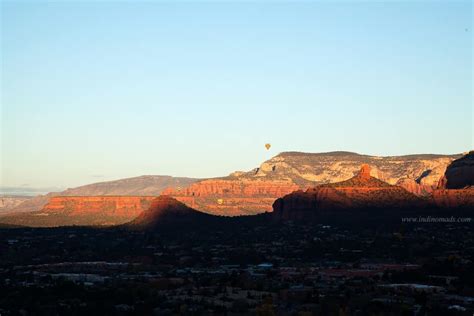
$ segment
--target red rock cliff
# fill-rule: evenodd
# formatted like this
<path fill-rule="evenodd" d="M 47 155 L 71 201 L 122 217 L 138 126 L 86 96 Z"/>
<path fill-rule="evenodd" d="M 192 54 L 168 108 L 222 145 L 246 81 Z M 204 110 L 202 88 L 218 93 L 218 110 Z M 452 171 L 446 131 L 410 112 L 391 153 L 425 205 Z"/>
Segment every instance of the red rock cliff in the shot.
<path fill-rule="evenodd" d="M 211 179 L 198 182 L 193 184 L 187 188 L 181 189 L 165 189 L 162 194 L 171 196 L 191 207 L 211 214 L 232 216 L 256 214 L 272 210 L 272 204 L 275 199 L 301 188 L 291 181 L 275 180 L 267 180 L 253 179 L 249 180 L 229 179 Z"/>
<path fill-rule="evenodd" d="M 438 189 L 463 189 L 474 188 L 474 152 L 473 150 L 459 159 L 453 161 L 447 168 L 444 175 L 440 180 L 438 184 Z"/>
<path fill-rule="evenodd" d="M 152 200 L 157 197 L 145 196 L 59 196 L 50 198 L 48 203 L 40 212 L 34 213 L 36 218 L 40 217 L 45 221 L 49 220 L 52 224 L 61 217 L 62 225 L 73 223 L 75 225 L 100 225 L 119 224 L 127 222 L 135 218 L 150 206 Z"/>

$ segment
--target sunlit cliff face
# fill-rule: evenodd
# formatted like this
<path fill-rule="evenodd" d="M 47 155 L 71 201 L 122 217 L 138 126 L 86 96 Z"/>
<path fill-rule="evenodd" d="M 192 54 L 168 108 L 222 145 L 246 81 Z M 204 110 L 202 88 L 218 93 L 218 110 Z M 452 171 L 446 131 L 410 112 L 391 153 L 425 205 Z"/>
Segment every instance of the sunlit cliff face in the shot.
<path fill-rule="evenodd" d="M 227 177 L 199 181 L 188 187 L 181 190 L 165 190 L 163 193 L 174 197 L 192 207 L 213 214 L 232 216 L 254 214 L 272 210 L 272 205 L 275 199 L 299 189 L 305 190 L 309 188 L 328 183 L 335 183 L 347 180 L 362 171 L 363 177 L 374 177 L 391 184 L 396 184 L 417 195 L 424 196 L 431 193 L 448 165 L 456 157 L 423 155 L 400 157 L 379 157 L 362 155 L 346 152 L 338 152 L 319 154 L 311 154 L 295 152 L 289 152 L 280 154 L 262 163 L 260 167 L 248 172 L 236 172 Z"/>

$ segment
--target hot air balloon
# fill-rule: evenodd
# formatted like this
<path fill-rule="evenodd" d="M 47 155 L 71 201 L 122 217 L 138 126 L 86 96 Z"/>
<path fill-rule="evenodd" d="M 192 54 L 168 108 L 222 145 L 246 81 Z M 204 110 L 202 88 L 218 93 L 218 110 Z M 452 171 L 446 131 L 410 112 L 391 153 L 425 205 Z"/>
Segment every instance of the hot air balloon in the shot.
<path fill-rule="evenodd" d="M 271 144 L 267 143 L 266 142 L 265 147 L 268 151 L 271 147 Z"/>
<path fill-rule="evenodd" d="M 224 199 L 217 199 L 217 203 L 220 205 L 222 205 L 224 201 L 222 200 Z"/>

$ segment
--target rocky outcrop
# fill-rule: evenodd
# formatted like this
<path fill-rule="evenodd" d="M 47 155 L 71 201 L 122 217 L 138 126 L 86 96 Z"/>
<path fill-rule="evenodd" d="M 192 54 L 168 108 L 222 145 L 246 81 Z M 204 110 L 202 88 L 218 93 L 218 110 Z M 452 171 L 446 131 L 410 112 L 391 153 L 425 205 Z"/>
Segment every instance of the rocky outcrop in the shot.
<path fill-rule="evenodd" d="M 298 186 L 290 181 L 278 180 L 271 181 L 259 180 L 244 180 L 236 181 L 232 179 L 210 179 L 201 181 L 183 189 L 167 189 L 162 192 L 163 195 L 179 195 L 199 197 L 204 197 L 213 195 L 218 196 L 240 197 L 243 196 L 253 197 L 268 196 L 279 196 L 285 194 L 290 190 L 294 190 L 298 188 Z"/>
<path fill-rule="evenodd" d="M 371 176 L 371 169 L 368 165 L 364 164 L 358 174 L 352 178 L 348 180 L 336 183 L 322 185 L 303 191 L 298 191 L 276 200 L 273 205 L 274 217 L 281 219 L 298 219 L 311 218 L 317 216 L 318 212 L 325 211 L 350 210 L 368 209 L 372 210 L 377 209 L 383 210 L 390 209 L 412 208 L 421 207 L 426 205 L 426 201 L 420 198 L 400 187 L 388 184 Z"/>
<path fill-rule="evenodd" d="M 40 212 L 32 212 L 17 214 L 2 218 L 0 222 L 5 223 L 37 227 L 48 227 L 78 225 L 115 225 L 125 223 L 130 221 L 139 215 L 151 205 L 152 200 L 156 198 L 151 196 L 90 196 L 84 197 L 61 196 L 57 197 L 52 197 L 46 206 Z"/>
<path fill-rule="evenodd" d="M 394 185 L 401 179 L 407 178 L 414 179 L 422 188 L 421 192 L 416 187 L 414 193 L 418 192 L 426 195 L 436 188 L 439 179 L 443 176 L 447 166 L 455 159 L 462 155 L 418 155 L 396 156 L 372 156 L 346 152 L 311 153 L 291 152 L 284 152 L 266 161 L 253 171 L 245 173 L 239 173 L 238 179 L 250 179 L 254 178 L 265 179 L 290 179 L 302 188 L 311 187 L 322 184 L 340 182 L 351 178 L 358 172 L 362 164 L 367 164 L 371 166 L 370 175 L 390 184 Z"/>
<path fill-rule="evenodd" d="M 357 176 L 357 177 L 363 181 L 365 180 L 369 180 L 371 177 L 371 169 L 369 165 L 367 164 L 363 164 Z"/>
<path fill-rule="evenodd" d="M 438 189 L 432 192 L 432 199 L 437 206 L 444 208 L 455 208 L 457 207 L 474 208 L 474 150 L 462 157 L 452 162 L 447 168 L 445 174 L 439 182 Z"/>
<path fill-rule="evenodd" d="M 415 179 L 407 178 L 403 178 L 399 180 L 398 180 L 396 184 L 395 185 L 403 188 L 409 192 L 410 192 L 418 196 L 429 196 L 433 191 L 433 187 L 429 185 L 428 186 L 418 183 Z"/>
<path fill-rule="evenodd" d="M 474 151 L 472 151 L 467 154 L 461 158 L 453 161 L 447 168 L 445 174 L 439 182 L 438 187 L 440 189 L 465 189 L 473 187 L 474 189 Z"/>

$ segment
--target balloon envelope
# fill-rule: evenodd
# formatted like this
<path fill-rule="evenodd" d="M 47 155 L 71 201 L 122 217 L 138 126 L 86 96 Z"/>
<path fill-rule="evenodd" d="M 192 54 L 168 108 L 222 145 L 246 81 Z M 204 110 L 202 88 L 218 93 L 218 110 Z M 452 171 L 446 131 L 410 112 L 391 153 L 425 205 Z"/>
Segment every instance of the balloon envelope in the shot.
<path fill-rule="evenodd" d="M 272 144 L 267 143 L 266 145 L 265 143 L 265 147 L 268 151 L 270 149 L 271 145 Z"/>

